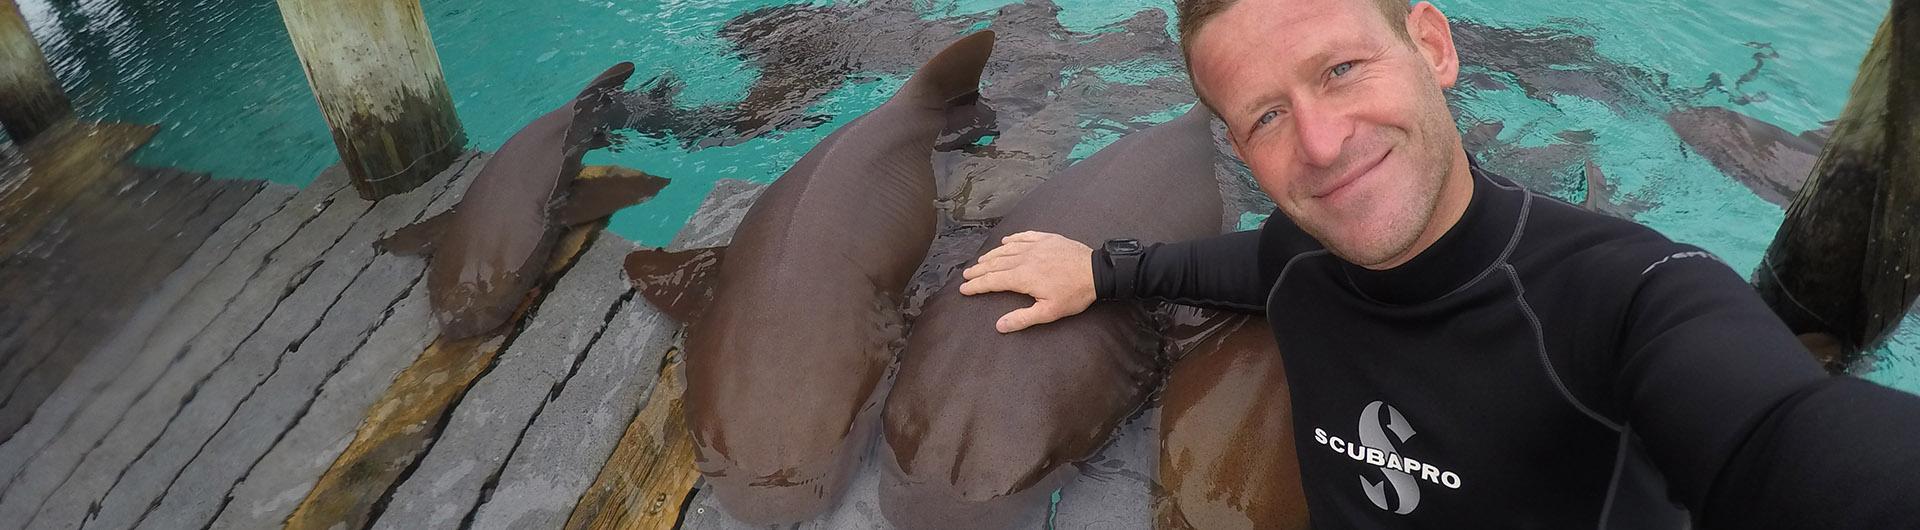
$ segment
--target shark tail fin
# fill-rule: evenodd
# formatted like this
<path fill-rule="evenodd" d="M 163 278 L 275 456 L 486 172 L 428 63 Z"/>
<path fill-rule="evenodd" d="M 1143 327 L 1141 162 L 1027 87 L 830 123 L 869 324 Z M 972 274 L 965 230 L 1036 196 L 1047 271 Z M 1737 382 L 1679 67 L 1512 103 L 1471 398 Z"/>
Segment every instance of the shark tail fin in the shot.
<path fill-rule="evenodd" d="M 977 98 L 981 76 L 994 45 L 995 35 L 992 31 L 980 31 L 962 38 L 948 46 L 922 66 L 909 80 L 899 93 L 927 108 L 939 109 L 973 103 Z"/>
<path fill-rule="evenodd" d="M 623 88 L 634 72 L 634 65 L 629 62 L 621 62 L 614 65 L 592 80 L 572 102 L 573 120 L 569 130 L 570 142 L 576 139 L 592 149 L 605 147 L 613 143 L 608 133 L 611 129 L 625 127 L 627 119 L 624 111 Z"/>
<path fill-rule="evenodd" d="M 630 62 L 620 62 L 610 67 L 590 82 L 575 99 L 574 108 L 579 111 L 607 104 L 625 85 L 635 71 L 635 66 Z"/>

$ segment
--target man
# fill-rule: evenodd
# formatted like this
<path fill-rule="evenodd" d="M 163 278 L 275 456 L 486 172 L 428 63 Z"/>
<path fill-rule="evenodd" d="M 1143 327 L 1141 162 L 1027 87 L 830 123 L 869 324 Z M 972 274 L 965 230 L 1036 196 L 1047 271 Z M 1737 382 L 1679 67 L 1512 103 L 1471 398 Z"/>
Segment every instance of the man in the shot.
<path fill-rule="evenodd" d="M 1282 212 L 1257 231 L 1145 248 L 1114 240 L 1099 252 L 1054 234 L 1016 233 L 964 272 L 963 294 L 1013 290 L 1033 296 L 1037 303 L 999 319 L 999 331 L 1010 332 L 1077 314 L 1099 299 L 1155 299 L 1219 308 L 1265 311 L 1286 361 L 1302 477 L 1312 518 L 1319 527 L 1544 528 L 1671 528 L 1693 523 L 1712 528 L 1920 528 L 1920 399 L 1850 377 L 1828 377 L 1736 272 L 1710 255 L 1641 227 L 1534 194 L 1471 164 L 1441 92 L 1455 83 L 1459 66 L 1447 20 L 1433 5 L 1395 0 L 1188 0 L 1179 6 L 1179 30 L 1196 92 L 1226 123 L 1232 145 Z"/>

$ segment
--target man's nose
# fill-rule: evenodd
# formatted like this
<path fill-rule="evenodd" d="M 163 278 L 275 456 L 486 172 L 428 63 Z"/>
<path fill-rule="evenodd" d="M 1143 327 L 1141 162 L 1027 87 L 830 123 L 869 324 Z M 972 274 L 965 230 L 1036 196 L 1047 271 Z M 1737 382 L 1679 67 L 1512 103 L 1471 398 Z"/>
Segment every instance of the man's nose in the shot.
<path fill-rule="evenodd" d="M 1304 161 L 1316 167 L 1330 167 L 1338 161 L 1345 142 L 1352 136 L 1354 124 L 1345 111 L 1325 102 L 1312 102 L 1305 104 L 1297 104 L 1293 110 L 1300 141 L 1299 148 Z"/>

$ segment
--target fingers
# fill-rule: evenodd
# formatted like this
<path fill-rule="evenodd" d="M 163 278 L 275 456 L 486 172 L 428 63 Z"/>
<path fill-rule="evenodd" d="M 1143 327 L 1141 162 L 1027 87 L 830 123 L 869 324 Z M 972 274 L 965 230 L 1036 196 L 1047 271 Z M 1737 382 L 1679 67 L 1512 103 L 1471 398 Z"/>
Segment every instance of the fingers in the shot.
<path fill-rule="evenodd" d="M 996 323 L 996 330 L 1002 333 L 1013 333 L 1037 325 L 1053 322 L 1062 317 L 1056 304 L 1045 300 L 1037 302 L 1032 306 L 1010 312 L 1000 318 Z"/>
<path fill-rule="evenodd" d="M 1056 234 L 1046 232 L 1034 231 L 1024 231 L 1007 236 L 1002 239 L 1003 244 L 1018 242 L 1030 243 L 1041 241 L 1050 237 L 1061 237 Z"/>
<path fill-rule="evenodd" d="M 1015 268 L 1019 265 L 1016 261 L 1008 259 L 995 259 L 997 260 L 983 261 L 962 271 L 963 279 L 971 280 L 987 274 L 1007 271 Z"/>
<path fill-rule="evenodd" d="M 1018 256 L 1022 256 L 1031 249 L 1036 241 L 1030 240 L 1013 240 L 1014 237 L 1032 234 L 1044 234 L 1037 232 L 1023 232 L 1003 239 L 1004 243 L 982 255 L 976 259 L 976 264 L 963 270 L 963 278 L 971 279 L 987 273 L 1011 269 L 1019 266 L 1022 261 L 1013 259 Z"/>
<path fill-rule="evenodd" d="M 972 295 L 984 293 L 1007 291 L 1026 292 L 1018 283 L 1011 273 L 989 273 L 976 278 L 969 279 L 961 284 L 959 288 L 960 293 L 964 295 Z"/>
<path fill-rule="evenodd" d="M 1004 243 L 997 247 L 980 256 L 976 261 L 983 262 L 1004 257 L 1019 255 L 1025 252 L 1033 245 L 1034 241 L 1014 241 Z"/>
<path fill-rule="evenodd" d="M 972 279 L 988 273 L 1001 271 L 1013 268 L 1018 264 L 1013 260 L 1009 259 L 1012 255 L 1000 252 L 1007 247 L 1002 246 L 995 249 L 977 259 L 975 264 L 964 269 L 962 273 L 964 279 Z"/>

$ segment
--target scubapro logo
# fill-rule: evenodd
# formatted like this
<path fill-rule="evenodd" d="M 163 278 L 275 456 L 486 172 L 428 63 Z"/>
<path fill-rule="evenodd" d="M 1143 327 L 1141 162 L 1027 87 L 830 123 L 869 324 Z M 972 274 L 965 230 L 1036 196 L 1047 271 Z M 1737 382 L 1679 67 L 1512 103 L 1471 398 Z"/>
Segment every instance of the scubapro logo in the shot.
<path fill-rule="evenodd" d="M 1356 444 L 1328 434 L 1317 427 L 1314 432 L 1316 442 L 1350 458 L 1378 468 L 1385 480 L 1371 479 L 1366 473 L 1360 476 L 1360 485 L 1368 498 L 1378 508 L 1402 515 L 1410 514 L 1418 507 L 1421 499 L 1420 482 L 1425 481 L 1458 490 L 1462 481 L 1458 474 L 1432 464 L 1401 456 L 1395 444 L 1404 443 L 1418 433 L 1397 409 L 1380 401 L 1374 401 L 1365 407 L 1360 416 L 1358 426 L 1359 440 Z M 1386 490 L 1392 487 L 1397 503 L 1390 503 Z"/>

